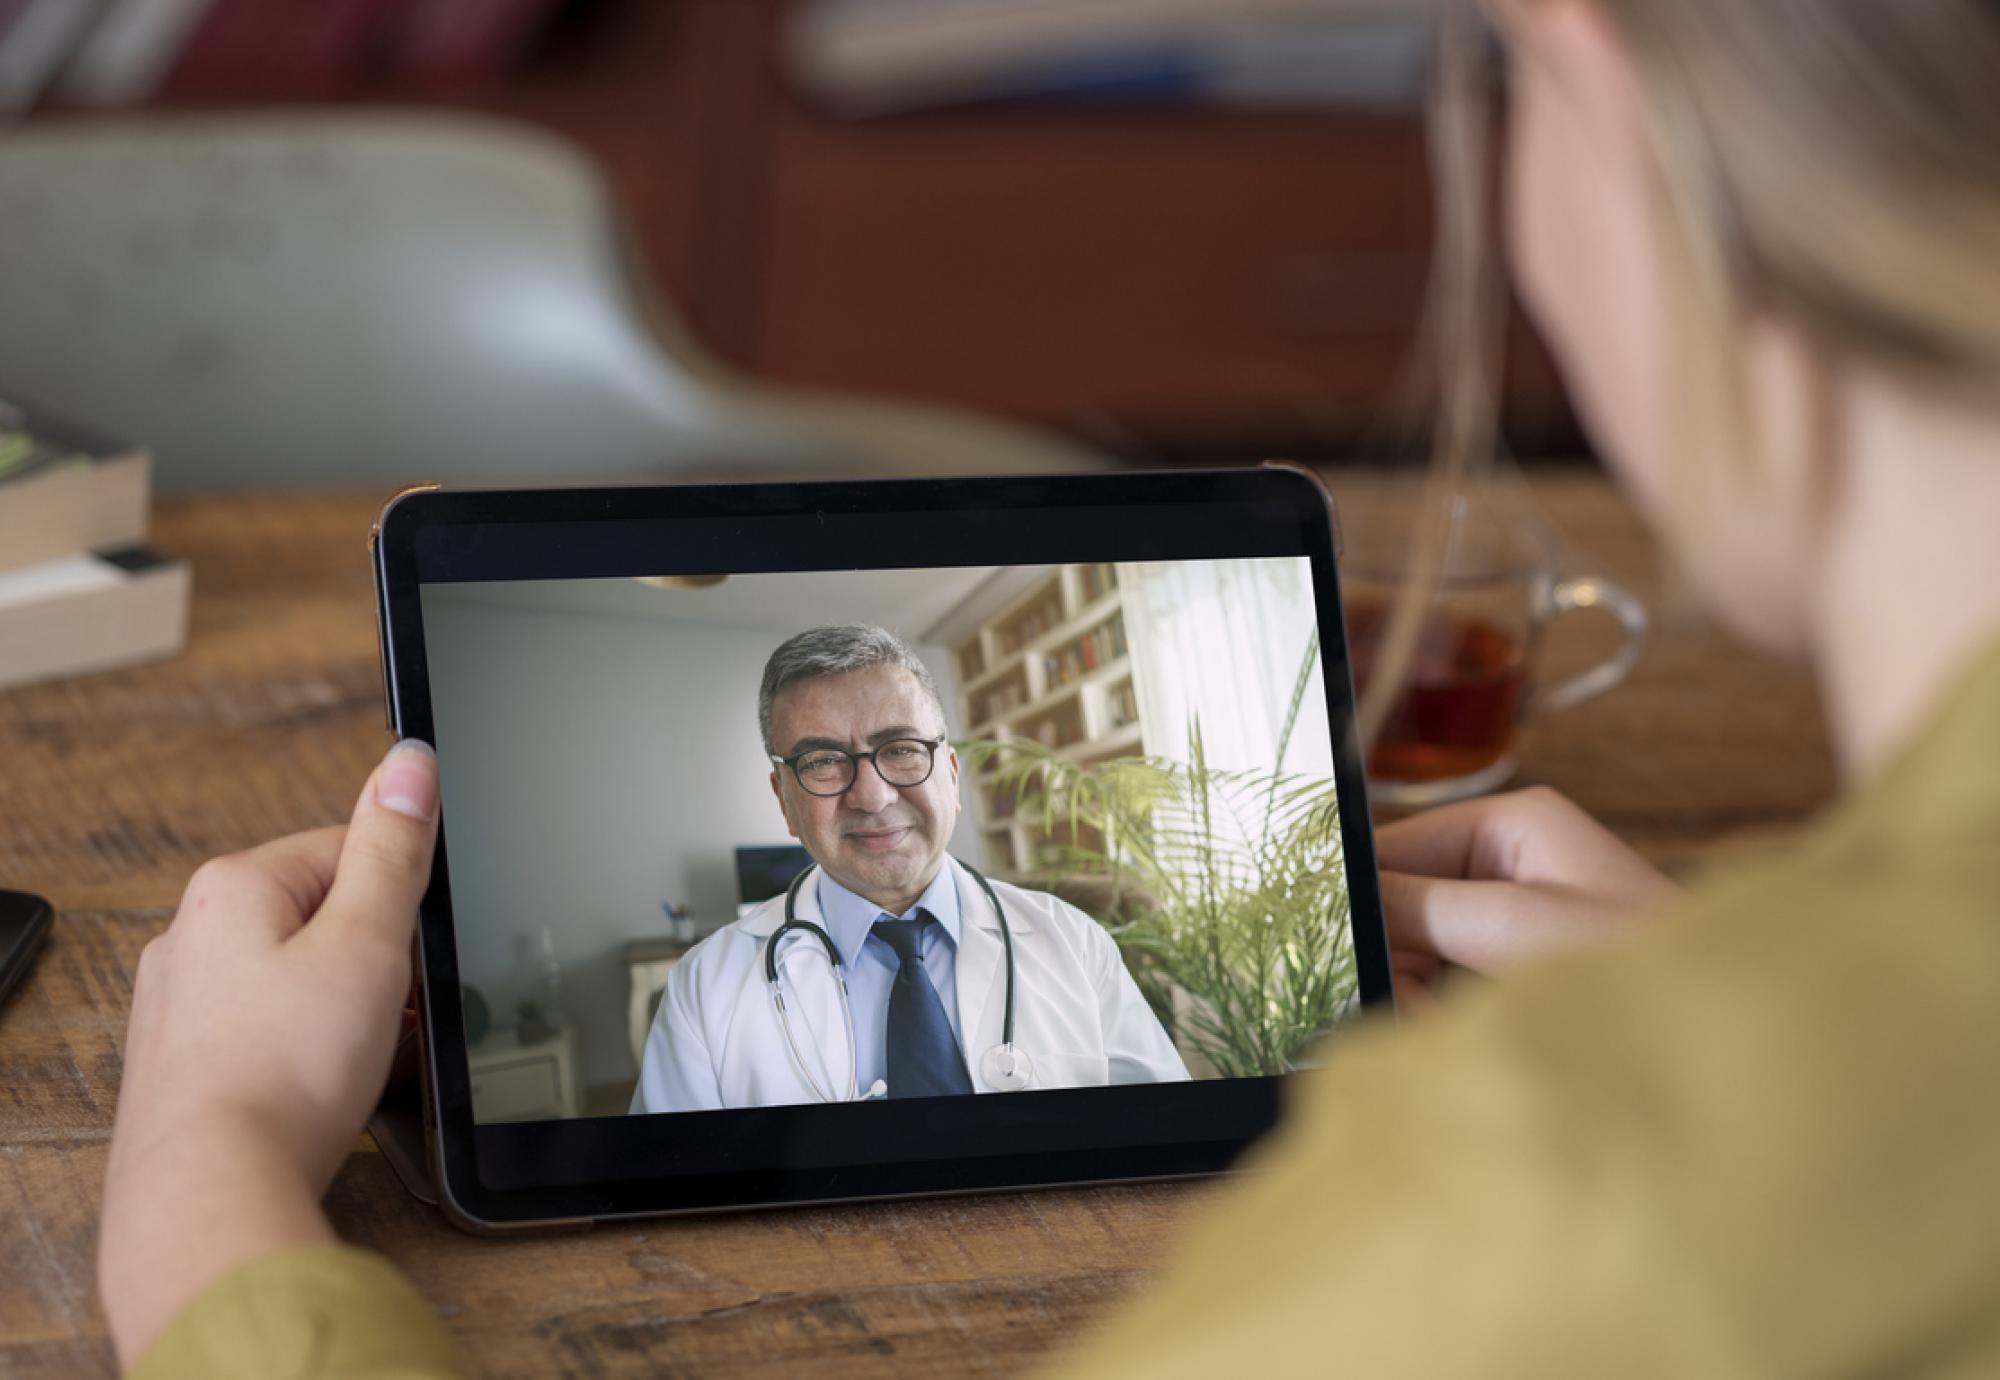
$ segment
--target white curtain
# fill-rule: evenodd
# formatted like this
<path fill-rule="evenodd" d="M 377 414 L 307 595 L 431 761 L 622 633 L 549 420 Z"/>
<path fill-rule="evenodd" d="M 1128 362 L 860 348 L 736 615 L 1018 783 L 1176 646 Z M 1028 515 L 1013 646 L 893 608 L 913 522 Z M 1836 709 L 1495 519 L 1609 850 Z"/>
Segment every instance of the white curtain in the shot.
<path fill-rule="evenodd" d="M 1190 726 L 1198 715 L 1210 766 L 1228 769 L 1273 769 L 1331 777 L 1333 769 L 1323 674 L 1315 657 L 1300 713 L 1282 764 L 1276 753 L 1299 672 L 1317 623 L 1309 559 L 1302 557 L 1214 561 L 1130 563 L 1118 566 L 1144 751 L 1149 755 L 1187 760 Z"/>

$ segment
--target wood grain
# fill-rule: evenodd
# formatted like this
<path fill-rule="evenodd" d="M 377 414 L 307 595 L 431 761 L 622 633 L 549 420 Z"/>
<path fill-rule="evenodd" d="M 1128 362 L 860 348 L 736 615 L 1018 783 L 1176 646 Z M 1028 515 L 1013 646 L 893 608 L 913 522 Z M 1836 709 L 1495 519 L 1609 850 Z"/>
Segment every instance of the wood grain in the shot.
<path fill-rule="evenodd" d="M 16 1377 L 111 1375 L 114 1365 L 94 1295 L 93 1239 L 134 969 L 143 943 L 166 924 L 188 875 L 206 857 L 340 818 L 385 742 L 365 541 L 379 494 L 179 499 L 160 505 L 156 544 L 195 563 L 196 591 L 189 650 L 169 663 L 0 694 L 0 883 L 48 894 L 60 912 L 54 940 L 0 1019 L 0 1371 Z M 792 1211 L 498 1243 L 463 1237 L 406 1198 L 365 1140 L 335 1181 L 328 1206 L 343 1235 L 389 1254 L 440 1308 L 473 1375 L 747 1375 L 1014 1374 L 1065 1342 L 1152 1269 L 1208 1186 L 1155 1185 Z M 1683 583 L 1666 574 L 1636 517 L 1595 475 L 1562 471 L 1536 477 L 1538 501 L 1571 544 L 1571 565 L 1625 581 L 1654 608 L 1657 634 L 1630 684 L 1547 725 L 1528 745 L 1523 777 L 1566 790 L 1650 856 L 1673 868 L 1790 829 L 1829 797 L 1834 783 L 1808 678 L 1738 651 L 1699 614 Z M 1589 659 L 1597 633 L 1579 624 L 1551 637 L 1551 665 Z"/>

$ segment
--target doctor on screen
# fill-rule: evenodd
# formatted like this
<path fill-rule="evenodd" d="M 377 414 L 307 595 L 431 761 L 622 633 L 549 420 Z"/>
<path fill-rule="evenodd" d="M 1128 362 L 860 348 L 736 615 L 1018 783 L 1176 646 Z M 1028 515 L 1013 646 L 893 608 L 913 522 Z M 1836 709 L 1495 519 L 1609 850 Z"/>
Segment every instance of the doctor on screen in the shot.
<path fill-rule="evenodd" d="M 647 1040 L 632 1112 L 660 1112 L 1179 1080 L 1189 1073 L 1101 925 L 1055 896 L 988 880 L 945 852 L 960 810 L 958 759 L 946 740 L 942 706 L 929 672 L 901 639 L 876 627 L 823 627 L 791 637 L 766 662 L 758 708 L 774 793 L 790 831 L 815 860 L 790 889 L 700 942 L 672 971 Z"/>

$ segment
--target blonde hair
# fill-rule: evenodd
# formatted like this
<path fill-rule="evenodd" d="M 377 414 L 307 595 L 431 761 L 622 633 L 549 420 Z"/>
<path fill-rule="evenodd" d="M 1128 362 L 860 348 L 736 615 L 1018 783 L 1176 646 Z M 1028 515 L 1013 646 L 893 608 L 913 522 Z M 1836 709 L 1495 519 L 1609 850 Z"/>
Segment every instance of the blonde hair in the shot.
<path fill-rule="evenodd" d="M 1983 0 L 1595 0 L 1629 45 L 1654 118 L 1661 184 L 1686 257 L 1717 277 L 1710 292 L 1737 315 L 1750 306 L 1782 309 L 1833 350 L 1990 384 L 2000 372 L 2000 5 Z"/>
<path fill-rule="evenodd" d="M 1653 187 L 1669 314 L 1667 395 L 1673 399 L 1672 524 L 1692 526 L 1760 472 L 1765 429 L 1749 405 L 1741 327 L 1758 312 L 1796 324 L 1824 370 L 1858 359 L 1989 396 L 2000 390 L 2000 0 L 1595 0 L 1634 59 L 1650 119 Z M 1498 358 L 1491 253 L 1481 238 L 1489 196 L 1481 47 L 1467 38 L 1469 3 L 1445 9 L 1430 114 L 1439 230 L 1427 331 L 1440 418 L 1428 486 L 1442 496 L 1490 463 Z M 1400 686 L 1436 577 L 1444 520 L 1439 511 L 1416 535 L 1412 569 L 1359 714 L 1364 742 L 1371 742 Z"/>
<path fill-rule="evenodd" d="M 1749 402 L 1742 326 L 1759 313 L 1794 325 L 1814 358 L 1822 395 L 1830 373 L 1855 360 L 1983 393 L 2000 383 L 2000 6 L 1985 0 L 1596 0 L 1631 52 L 1650 117 L 1654 198 L 1669 309 L 1666 386 L 1676 401 L 1668 521 L 1686 528 L 1700 524 L 1741 485 L 1765 478 L 1770 434 Z"/>
<path fill-rule="evenodd" d="M 1501 365 L 1502 276 L 1488 223 L 1491 120 L 1488 47 L 1472 7 L 1447 5 L 1436 22 L 1436 58 L 1427 110 L 1435 214 L 1431 270 L 1417 353 L 1425 391 L 1435 399 L 1428 468 L 1404 582 L 1388 618 L 1370 677 L 1357 706 L 1358 734 L 1364 753 L 1372 746 L 1396 701 L 1415 656 L 1432 593 L 1439 582 L 1449 538 L 1451 495 L 1490 466 L 1497 440 L 1497 382 Z"/>

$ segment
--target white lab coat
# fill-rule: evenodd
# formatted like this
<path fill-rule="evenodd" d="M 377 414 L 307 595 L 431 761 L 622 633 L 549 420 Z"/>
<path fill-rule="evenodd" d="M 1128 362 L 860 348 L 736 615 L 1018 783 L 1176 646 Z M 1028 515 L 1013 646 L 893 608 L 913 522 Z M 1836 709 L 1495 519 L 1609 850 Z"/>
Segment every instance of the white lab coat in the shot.
<path fill-rule="evenodd" d="M 1015 1044 L 1030 1060 L 1030 1089 L 1186 1080 L 1187 1068 L 1132 980 L 1111 937 L 1087 914 L 1051 895 L 993 882 L 1012 931 L 1016 965 Z M 764 950 L 769 937 L 783 922 L 785 899 L 779 895 L 706 938 L 673 968 L 647 1040 L 632 1112 L 680 1111 L 807 1103 L 820 1100 L 792 1060 L 766 981 Z M 975 1092 L 996 1092 L 981 1076 L 981 1056 L 1002 1040 L 1006 983 L 1005 950 L 992 903 L 967 870 L 947 857 L 955 879 L 961 922 L 954 970 L 962 1046 Z M 819 1084 L 846 1098 L 852 1074 L 842 1008 L 825 953 L 812 935 L 793 932 L 781 950 L 791 1033 Z M 800 888 L 796 917 L 822 925 L 815 877 Z"/>

